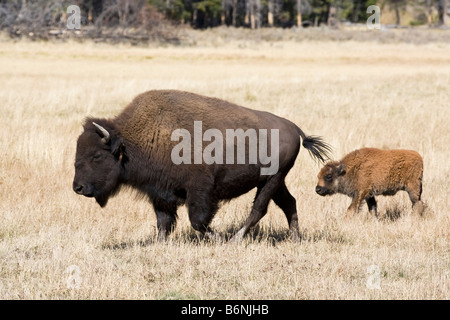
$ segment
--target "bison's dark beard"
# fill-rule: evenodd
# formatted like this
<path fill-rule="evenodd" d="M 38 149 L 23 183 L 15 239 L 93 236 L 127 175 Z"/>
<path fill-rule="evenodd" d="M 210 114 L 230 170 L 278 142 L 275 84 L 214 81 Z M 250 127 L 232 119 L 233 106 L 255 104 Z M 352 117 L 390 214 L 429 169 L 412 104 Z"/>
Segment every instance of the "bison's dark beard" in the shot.
<path fill-rule="evenodd" d="M 120 187 L 122 186 L 118 185 L 116 187 L 112 189 L 108 192 L 95 192 L 94 196 L 96 201 L 100 206 L 101 208 L 105 207 L 110 197 L 112 197 L 118 193 L 120 189 Z"/>
<path fill-rule="evenodd" d="M 96 202 L 99 204 L 101 208 L 105 207 L 109 199 L 109 196 L 102 194 L 100 195 L 96 195 L 95 198 Z"/>

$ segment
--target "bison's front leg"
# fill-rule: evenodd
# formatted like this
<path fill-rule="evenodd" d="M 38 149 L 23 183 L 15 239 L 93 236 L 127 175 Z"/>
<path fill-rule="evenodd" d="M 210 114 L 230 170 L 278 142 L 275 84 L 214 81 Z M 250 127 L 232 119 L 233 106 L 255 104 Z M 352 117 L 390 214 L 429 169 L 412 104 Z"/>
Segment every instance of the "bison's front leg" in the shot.
<path fill-rule="evenodd" d="M 209 239 L 214 240 L 221 239 L 209 226 L 211 221 L 218 209 L 218 202 L 210 193 L 203 190 L 196 190 L 188 193 L 187 202 L 189 217 L 192 226 L 195 230 L 200 232 Z"/>
<path fill-rule="evenodd" d="M 177 210 L 177 206 L 162 200 L 153 200 L 153 204 L 157 219 L 158 235 L 158 241 L 165 241 L 169 235 L 175 228 L 177 215 L 176 210 Z"/>
<path fill-rule="evenodd" d="M 348 208 L 345 215 L 345 219 L 349 219 L 351 217 L 355 215 L 358 210 L 359 205 L 359 201 L 358 203 L 355 196 L 352 200 L 352 202 Z"/>
<path fill-rule="evenodd" d="M 374 215 L 375 219 L 378 219 L 377 210 L 377 204 L 375 199 L 376 198 L 372 196 L 372 197 L 366 199 L 366 200 L 368 207 L 370 213 Z"/>
<path fill-rule="evenodd" d="M 358 213 L 359 209 L 360 205 L 361 207 L 361 202 L 365 199 L 366 195 L 366 193 L 358 193 L 357 195 L 353 196 L 351 205 L 349 207 L 347 210 L 345 218 L 347 219 Z"/>

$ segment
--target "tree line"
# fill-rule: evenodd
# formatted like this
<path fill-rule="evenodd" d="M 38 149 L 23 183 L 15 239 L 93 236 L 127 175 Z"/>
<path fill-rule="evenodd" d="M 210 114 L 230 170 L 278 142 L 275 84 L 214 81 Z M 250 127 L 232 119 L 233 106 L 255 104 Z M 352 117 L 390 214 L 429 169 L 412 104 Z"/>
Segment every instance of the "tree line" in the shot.
<path fill-rule="evenodd" d="M 254 29 L 264 27 L 285 27 L 301 26 L 305 27 L 326 24 L 330 21 L 339 19 L 354 22 L 361 22 L 367 19 L 366 11 L 368 6 L 375 4 L 377 0 L 150 0 L 151 4 L 156 7 L 169 19 L 180 22 L 188 22 L 196 28 L 204 28 L 222 25 L 237 27 L 246 27 Z"/>
<path fill-rule="evenodd" d="M 360 23 L 365 22 L 370 14 L 366 12 L 368 7 L 375 4 L 383 9 L 394 11 L 396 24 L 401 24 L 401 14 L 409 7 L 414 8 L 414 17 L 410 24 L 417 25 L 425 24 L 436 26 L 444 24 L 450 9 L 449 0 L 48 0 L 0 0 L 0 28 L 21 24 L 42 24 L 46 26 L 63 26 L 67 18 L 66 8 L 70 5 L 79 5 L 82 18 L 82 25 L 94 25 L 98 27 L 114 27 L 150 29 L 163 21 L 178 25 L 190 25 L 195 28 L 210 28 L 222 25 L 233 27 L 243 27 L 255 29 L 263 27 L 281 27 L 285 28 L 297 26 L 307 27 L 324 25 L 336 26 L 341 22 Z"/>
<path fill-rule="evenodd" d="M 432 25 L 440 25 L 445 23 L 446 15 L 450 8 L 447 8 L 447 4 L 450 0 L 146 0 L 84 0 L 85 4 L 104 8 L 117 4 L 129 8 L 148 5 L 157 10 L 167 20 L 181 24 L 189 24 L 195 28 L 209 28 L 223 25 L 237 27 L 245 27 L 255 29 L 263 27 L 289 27 L 300 26 L 305 27 L 325 24 L 334 26 L 343 21 L 354 23 L 361 23 L 366 21 L 368 17 L 367 8 L 372 5 L 379 5 L 382 9 L 387 8 L 395 13 L 395 24 L 400 25 L 401 21 L 400 16 L 408 6 L 414 9 L 415 15 L 412 21 L 413 25 L 427 24 Z"/>

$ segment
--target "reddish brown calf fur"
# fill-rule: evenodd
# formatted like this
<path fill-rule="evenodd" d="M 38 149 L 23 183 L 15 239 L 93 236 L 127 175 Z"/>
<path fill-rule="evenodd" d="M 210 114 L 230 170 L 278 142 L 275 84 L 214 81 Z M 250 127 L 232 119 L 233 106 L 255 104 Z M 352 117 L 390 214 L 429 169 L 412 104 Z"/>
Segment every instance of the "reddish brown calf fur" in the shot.
<path fill-rule="evenodd" d="M 322 196 L 331 195 L 337 193 L 345 194 L 352 198 L 352 202 L 347 211 L 347 217 L 356 213 L 364 200 L 366 201 L 370 212 L 377 216 L 377 207 L 375 196 L 380 195 L 395 195 L 399 190 L 404 190 L 408 192 L 413 208 L 417 213 L 422 214 L 423 210 L 423 204 L 421 200 L 423 171 L 423 161 L 421 156 L 417 152 L 410 150 L 382 150 L 374 148 L 364 148 L 351 152 L 339 161 L 332 161 L 327 163 L 320 171 L 318 175 L 318 183 L 316 187 L 316 192 Z"/>

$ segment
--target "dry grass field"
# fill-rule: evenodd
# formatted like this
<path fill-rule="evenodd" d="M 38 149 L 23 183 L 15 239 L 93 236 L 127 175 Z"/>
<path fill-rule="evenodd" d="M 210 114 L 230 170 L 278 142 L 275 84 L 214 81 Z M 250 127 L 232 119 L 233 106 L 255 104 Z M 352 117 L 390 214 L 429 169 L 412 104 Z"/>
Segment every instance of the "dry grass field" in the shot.
<path fill-rule="evenodd" d="M 270 42 L 266 41 L 238 42 L 182 47 L 143 47 L 69 42 L 65 43 L 13 42 L 2 39 L 0 47 L 0 299 L 450 299 L 450 146 L 450 44 L 438 42 L 421 44 L 336 41 Z M 177 228 L 167 243 L 156 243 L 156 219 L 150 204 L 130 190 L 122 191 L 102 210 L 93 200 L 76 195 L 72 190 L 76 141 L 85 116 L 112 117 L 128 104 L 134 96 L 147 90 L 164 88 L 184 90 L 221 98 L 249 107 L 272 112 L 292 120 L 308 134 L 320 135 L 333 146 L 336 160 L 355 149 L 365 146 L 415 149 L 425 158 L 423 198 L 426 204 L 425 217 L 413 216 L 408 195 L 402 191 L 393 197 L 378 197 L 379 221 L 369 218 L 365 205 L 357 217 L 343 220 L 351 198 L 339 195 L 325 198 L 315 195 L 316 176 L 320 168 L 303 148 L 287 179 L 287 185 L 296 198 L 302 242 L 294 243 L 287 239 L 287 222 L 281 210 L 272 203 L 257 228 L 238 245 L 204 241 L 190 226 L 185 208 L 180 209 Z M 253 192 L 223 204 L 211 226 L 223 235 L 235 232 L 249 215 Z"/>

